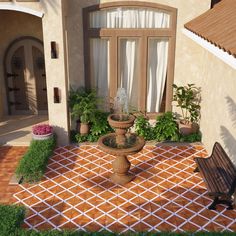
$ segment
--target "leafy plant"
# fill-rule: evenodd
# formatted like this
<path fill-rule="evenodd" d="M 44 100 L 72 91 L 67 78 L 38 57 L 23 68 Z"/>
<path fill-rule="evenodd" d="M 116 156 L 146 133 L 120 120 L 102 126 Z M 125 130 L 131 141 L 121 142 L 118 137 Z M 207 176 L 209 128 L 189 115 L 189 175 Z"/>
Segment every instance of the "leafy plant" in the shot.
<path fill-rule="evenodd" d="M 147 118 L 142 115 L 141 115 L 137 117 L 135 123 L 135 131 L 138 135 L 143 137 L 144 139 L 148 141 L 149 140 L 153 140 L 155 139 L 155 135 L 153 131 L 153 127 L 150 124 Z"/>
<path fill-rule="evenodd" d="M 156 124 L 154 128 L 155 134 L 155 139 L 158 141 L 178 141 L 179 139 L 178 125 L 177 124 L 176 119 L 173 114 L 172 112 L 167 112 L 162 115 L 158 116 L 157 116 L 156 120 L 157 120 Z"/>
<path fill-rule="evenodd" d="M 15 232 L 16 229 L 20 227 L 23 222 L 25 215 L 25 208 L 21 206 L 8 205 L 4 205 L 0 204 L 0 235 L 8 235 Z"/>
<path fill-rule="evenodd" d="M 42 178 L 46 168 L 47 163 L 49 158 L 52 154 L 56 144 L 55 138 L 54 137 L 46 140 L 33 140 L 30 145 L 29 149 L 27 152 L 20 161 L 20 162 L 16 170 L 16 173 L 18 177 L 23 176 L 24 183 L 25 182 L 36 182 L 40 180 Z"/>
<path fill-rule="evenodd" d="M 95 90 L 87 90 L 83 89 L 73 90 L 73 88 L 70 92 L 69 97 L 69 105 L 71 109 L 72 118 L 79 118 L 82 123 L 88 123 L 93 121 L 94 119 L 94 115 L 97 110 L 97 106 L 99 102 L 100 99 L 98 98 Z"/>
<path fill-rule="evenodd" d="M 174 84 L 173 85 L 174 92 L 173 101 L 177 102 L 177 107 L 180 107 L 181 109 L 183 121 L 186 124 L 192 122 L 198 122 L 200 115 L 200 89 L 198 88 L 193 84 L 187 84 L 187 86 L 178 86 Z"/>
<path fill-rule="evenodd" d="M 76 141 L 79 142 L 86 142 L 84 141 L 94 142 L 98 140 L 101 136 L 113 131 L 113 130 L 108 123 L 107 118 L 109 114 L 109 113 L 104 112 L 100 111 L 96 111 L 94 115 L 94 118 L 92 122 L 91 123 L 90 133 L 88 135 L 84 135 L 76 134 L 75 137 Z"/>
<path fill-rule="evenodd" d="M 188 135 L 181 135 L 180 140 L 182 142 L 200 142 L 202 138 L 202 137 L 201 133 L 197 132 L 199 133 L 195 133 Z"/>

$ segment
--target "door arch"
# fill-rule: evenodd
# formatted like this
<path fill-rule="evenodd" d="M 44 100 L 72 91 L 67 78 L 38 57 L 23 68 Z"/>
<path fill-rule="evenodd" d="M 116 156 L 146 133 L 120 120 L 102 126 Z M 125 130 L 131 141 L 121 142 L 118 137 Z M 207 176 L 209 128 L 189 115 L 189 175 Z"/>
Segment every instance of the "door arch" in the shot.
<path fill-rule="evenodd" d="M 46 80 L 43 45 L 41 41 L 32 37 L 25 37 L 16 40 L 10 45 L 6 53 L 5 58 L 5 71 L 6 87 L 8 108 L 9 114 L 15 115 L 32 114 L 46 114 L 48 109 L 47 97 Z"/>

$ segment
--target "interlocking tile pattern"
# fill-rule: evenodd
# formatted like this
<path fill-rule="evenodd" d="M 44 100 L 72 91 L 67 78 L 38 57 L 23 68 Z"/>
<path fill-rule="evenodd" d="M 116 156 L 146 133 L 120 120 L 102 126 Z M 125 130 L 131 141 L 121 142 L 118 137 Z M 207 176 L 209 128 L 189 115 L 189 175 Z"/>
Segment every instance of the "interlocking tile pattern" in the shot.
<path fill-rule="evenodd" d="M 10 203 L 12 195 L 16 192 L 16 186 L 9 186 L 9 183 L 10 179 L 14 173 L 15 170 L 18 162 L 22 157 L 26 151 L 28 147 L 18 147 L 0 146 L 0 203 L 2 203 L 6 204 Z"/>
<path fill-rule="evenodd" d="M 195 165 L 192 157 L 199 156 L 206 157 L 206 152 L 201 145 L 178 145 L 174 146 L 162 145 L 147 145 L 140 153 L 128 157 L 132 164 L 131 172 L 136 175 L 135 180 L 123 187 L 110 182 L 109 177 L 112 172 L 111 165 L 114 157 L 101 151 L 94 145 L 85 145 L 80 147 L 72 146 L 61 147 L 55 150 L 54 156 L 50 159 L 46 173 L 43 181 L 36 185 L 22 185 L 20 190 L 14 195 L 16 204 L 23 204 L 29 208 L 24 227 L 38 230 L 49 229 L 74 229 L 90 231 L 106 230 L 120 232 L 124 232 L 128 230 L 137 231 L 236 231 L 236 210 L 229 211 L 223 206 L 218 206 L 216 211 L 211 211 L 206 208 L 212 202 L 207 194 L 204 182 L 198 173 L 193 172 Z"/>

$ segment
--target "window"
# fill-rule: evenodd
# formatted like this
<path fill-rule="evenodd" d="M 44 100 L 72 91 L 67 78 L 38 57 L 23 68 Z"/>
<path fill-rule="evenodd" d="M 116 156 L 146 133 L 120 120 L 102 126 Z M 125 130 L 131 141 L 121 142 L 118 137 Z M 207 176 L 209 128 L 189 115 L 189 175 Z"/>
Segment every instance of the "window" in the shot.
<path fill-rule="evenodd" d="M 84 9 L 84 38 L 85 56 L 86 86 L 96 88 L 99 96 L 103 96 L 108 100 L 115 97 L 118 87 L 124 87 L 128 93 L 130 105 L 136 109 L 151 114 L 149 115 L 171 110 L 172 90 L 174 67 L 175 38 L 176 30 L 176 9 L 157 4 L 137 2 L 117 2 L 93 6 Z"/>

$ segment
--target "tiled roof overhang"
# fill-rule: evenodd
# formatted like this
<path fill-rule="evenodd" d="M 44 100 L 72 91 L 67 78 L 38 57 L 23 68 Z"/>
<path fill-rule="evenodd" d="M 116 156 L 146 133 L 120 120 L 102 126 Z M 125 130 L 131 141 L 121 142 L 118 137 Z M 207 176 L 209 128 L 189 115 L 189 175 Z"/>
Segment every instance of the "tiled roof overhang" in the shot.
<path fill-rule="evenodd" d="M 189 22 L 185 24 L 185 28 L 206 40 L 221 49 L 225 51 L 232 56 L 236 57 L 236 0 L 222 0 L 222 1 L 214 6 L 214 7 L 198 17 Z"/>

